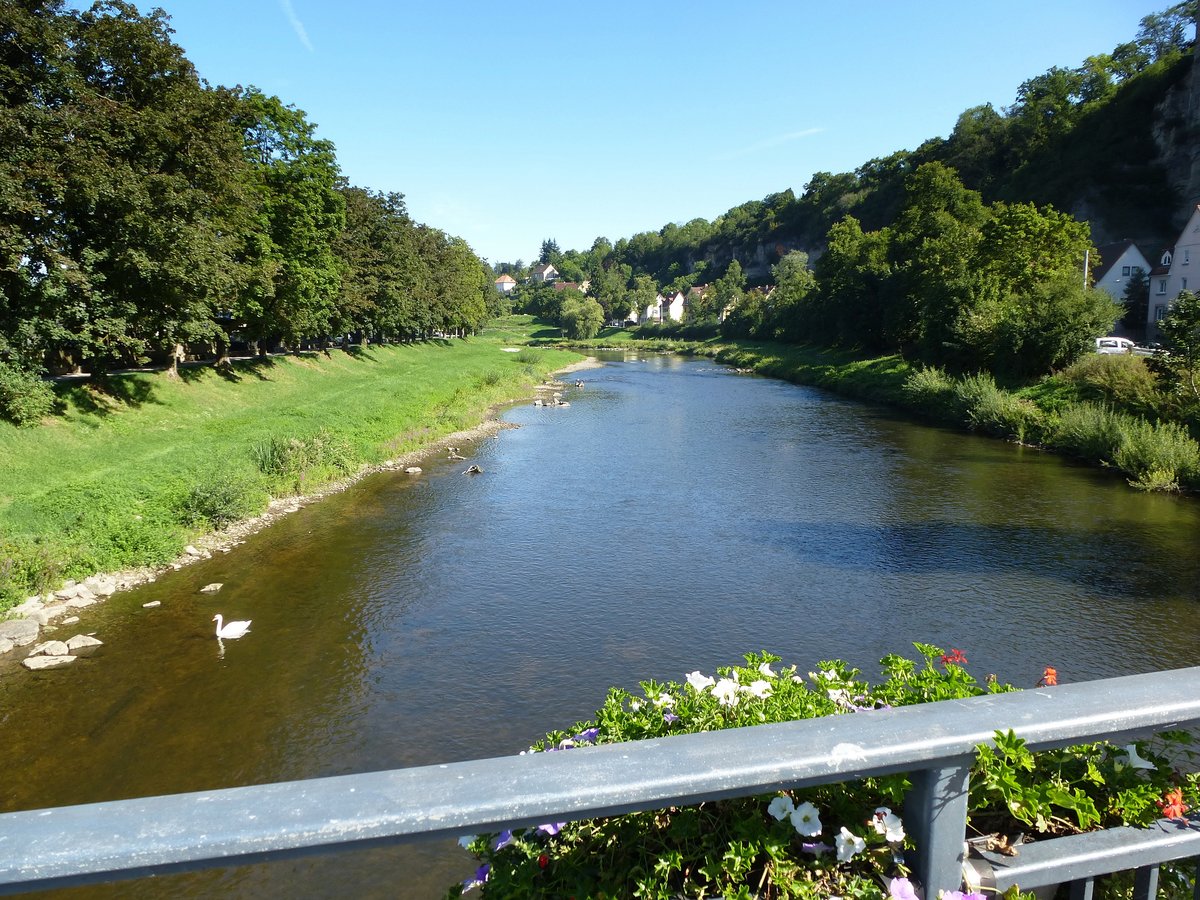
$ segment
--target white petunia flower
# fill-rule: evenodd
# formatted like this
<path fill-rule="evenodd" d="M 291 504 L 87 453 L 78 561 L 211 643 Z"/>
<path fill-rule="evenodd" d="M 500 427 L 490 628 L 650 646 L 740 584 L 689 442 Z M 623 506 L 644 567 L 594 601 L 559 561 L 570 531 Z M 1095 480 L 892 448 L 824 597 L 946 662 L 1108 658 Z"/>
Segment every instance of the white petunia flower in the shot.
<path fill-rule="evenodd" d="M 843 826 L 835 839 L 838 862 L 846 862 L 865 849 L 865 840 L 855 835 Z"/>
<path fill-rule="evenodd" d="M 1128 744 L 1123 749 L 1127 757 L 1126 764 L 1136 769 L 1155 770 L 1157 766 L 1139 755 L 1136 744 Z"/>
<path fill-rule="evenodd" d="M 798 834 L 807 837 L 812 837 L 820 834 L 822 830 L 822 824 L 819 818 L 819 812 L 813 804 L 807 801 L 796 807 L 790 815 L 790 819 Z"/>
<path fill-rule="evenodd" d="M 769 805 L 767 810 L 769 814 L 777 820 L 781 821 L 792 813 L 795 809 L 794 803 L 791 798 L 785 795 L 781 795 L 774 798 Z"/>
<path fill-rule="evenodd" d="M 642 703 L 638 700 L 634 699 L 630 701 L 630 705 L 631 711 L 636 712 L 641 709 Z"/>
<path fill-rule="evenodd" d="M 727 678 L 723 678 L 718 681 L 712 689 L 713 696 L 716 697 L 721 705 L 733 707 L 738 703 L 738 685 L 733 679 Z"/>
<path fill-rule="evenodd" d="M 901 819 L 888 808 L 880 807 L 875 810 L 872 823 L 877 833 L 884 835 L 889 843 L 896 843 L 904 840 L 905 834 Z"/>
<path fill-rule="evenodd" d="M 771 694 L 771 687 L 770 683 L 764 680 L 756 680 L 749 685 L 743 686 L 739 689 L 744 693 L 750 694 L 763 700 Z"/>
<path fill-rule="evenodd" d="M 697 670 L 690 673 L 686 676 L 687 683 L 694 689 L 698 691 L 702 691 L 706 688 L 711 687 L 716 683 L 714 678 L 704 675 Z"/>
<path fill-rule="evenodd" d="M 769 662 L 764 662 L 759 665 L 758 670 L 764 677 L 771 678 L 776 677 L 776 673 L 771 669 Z"/>
<path fill-rule="evenodd" d="M 673 697 L 667 693 L 663 693 L 653 700 L 653 702 L 656 706 L 669 708 L 673 707 L 675 701 Z"/>
<path fill-rule="evenodd" d="M 458 841 L 459 846 L 465 849 L 469 848 L 470 844 L 476 840 L 476 835 L 464 835 L 459 838 Z"/>

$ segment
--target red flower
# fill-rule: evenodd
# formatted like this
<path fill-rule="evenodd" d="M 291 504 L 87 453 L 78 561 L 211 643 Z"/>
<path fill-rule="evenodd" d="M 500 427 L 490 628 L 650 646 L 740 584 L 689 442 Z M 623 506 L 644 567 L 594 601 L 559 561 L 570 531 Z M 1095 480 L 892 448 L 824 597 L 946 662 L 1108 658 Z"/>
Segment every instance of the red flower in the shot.
<path fill-rule="evenodd" d="M 538 860 L 538 864 L 541 869 L 545 869 L 548 865 L 549 861 L 549 858 L 547 854 L 544 853 L 539 856 Z"/>
<path fill-rule="evenodd" d="M 1162 800 L 1156 801 L 1165 817 L 1170 819 L 1183 818 L 1189 807 L 1183 801 L 1181 788 L 1177 788 L 1167 792 Z"/>
<path fill-rule="evenodd" d="M 948 654 L 943 654 L 940 658 L 941 663 L 944 665 L 952 664 L 963 665 L 967 663 L 967 659 L 960 649 L 955 648 Z"/>
<path fill-rule="evenodd" d="M 1053 686 L 1058 684 L 1058 679 L 1057 670 L 1051 666 L 1045 666 L 1042 677 L 1037 684 L 1038 687 Z"/>

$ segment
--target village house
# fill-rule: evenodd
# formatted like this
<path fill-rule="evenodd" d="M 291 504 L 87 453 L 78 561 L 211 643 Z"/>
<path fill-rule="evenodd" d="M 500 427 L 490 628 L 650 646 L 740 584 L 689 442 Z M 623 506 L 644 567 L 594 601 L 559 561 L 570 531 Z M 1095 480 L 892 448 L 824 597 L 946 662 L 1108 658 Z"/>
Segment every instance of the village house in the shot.
<path fill-rule="evenodd" d="M 554 282 L 558 280 L 559 274 L 556 268 L 550 262 L 538 265 L 532 269 L 527 281 L 540 283 L 545 282 Z"/>
<path fill-rule="evenodd" d="M 504 274 L 495 279 L 494 283 L 496 290 L 502 294 L 508 294 L 516 288 L 516 281 L 510 275 Z"/>
<path fill-rule="evenodd" d="M 1164 249 L 1150 275 L 1150 293 L 1147 314 L 1147 339 L 1152 340 L 1159 336 L 1158 324 L 1167 314 L 1171 304 L 1180 293 L 1187 290 L 1196 291 L 1200 286 L 1200 276 L 1192 271 L 1191 263 L 1194 258 L 1200 268 L 1200 204 L 1193 208 L 1189 219 L 1173 247 Z"/>
<path fill-rule="evenodd" d="M 685 311 L 685 299 L 683 293 L 679 291 L 674 291 L 664 296 L 662 293 L 657 294 L 654 302 L 650 304 L 638 314 L 637 324 L 656 324 L 671 321 L 683 322 Z"/>
<path fill-rule="evenodd" d="M 1103 290 L 1119 302 L 1123 301 L 1127 286 L 1140 270 L 1143 275 L 1149 275 L 1153 267 L 1133 242 L 1128 239 L 1098 247 L 1099 264 L 1092 268 L 1091 273 L 1095 289 Z"/>

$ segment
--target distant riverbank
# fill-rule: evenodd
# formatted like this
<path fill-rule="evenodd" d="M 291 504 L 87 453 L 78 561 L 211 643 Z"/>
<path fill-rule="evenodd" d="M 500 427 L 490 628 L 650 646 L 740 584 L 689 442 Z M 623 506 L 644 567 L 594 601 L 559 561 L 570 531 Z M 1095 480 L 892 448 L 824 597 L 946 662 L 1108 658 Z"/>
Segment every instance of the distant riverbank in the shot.
<path fill-rule="evenodd" d="M 190 369 L 175 380 L 160 373 L 132 373 L 86 383 L 60 385 L 60 412 L 33 429 L 0 425 L 0 612 L 71 579 L 119 571 L 122 587 L 150 579 L 156 572 L 221 549 L 305 503 L 380 469 L 416 466 L 424 455 L 466 444 L 501 426 L 485 420 L 498 405 L 527 396 L 550 374 L 579 362 L 579 355 L 565 349 L 524 347 L 532 326 L 529 317 L 510 317 L 477 338 L 415 345 L 353 347 L 324 354 L 248 361 L 225 369 Z"/>
<path fill-rule="evenodd" d="M 1133 361 L 1120 357 L 1085 356 L 1080 365 L 1095 370 L 1071 379 L 1069 371 L 1017 389 L 1000 386 L 987 374 L 957 376 L 915 365 L 897 354 L 872 358 L 813 346 L 717 340 L 691 341 L 660 337 L 638 341 L 629 330 L 614 329 L 591 341 L 560 344 L 581 351 L 608 348 L 672 352 L 709 357 L 738 369 L 831 390 L 842 395 L 901 408 L 925 420 L 1049 450 L 1120 472 L 1133 488 L 1155 491 L 1200 491 L 1200 446 L 1182 423 L 1147 418 L 1130 406 L 1120 392 L 1132 374 L 1120 369 Z"/>

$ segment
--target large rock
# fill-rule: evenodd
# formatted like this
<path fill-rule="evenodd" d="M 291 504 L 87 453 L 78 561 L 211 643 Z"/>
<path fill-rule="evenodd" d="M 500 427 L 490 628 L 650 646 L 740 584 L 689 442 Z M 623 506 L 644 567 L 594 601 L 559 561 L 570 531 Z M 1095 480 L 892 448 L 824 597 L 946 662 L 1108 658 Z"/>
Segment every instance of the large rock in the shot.
<path fill-rule="evenodd" d="M 84 608 L 96 604 L 98 601 L 92 596 L 87 597 L 77 596 L 66 600 L 64 605 L 68 608 Z"/>
<path fill-rule="evenodd" d="M 8 638 L 0 638 L 0 654 L 6 653 L 12 650 L 14 647 L 13 643 Z"/>
<path fill-rule="evenodd" d="M 28 669 L 35 671 L 61 667 L 73 663 L 77 658 L 73 656 L 68 655 L 64 656 L 32 656 L 22 660 L 22 664 Z"/>
<path fill-rule="evenodd" d="M 0 639 L 7 639 L 15 646 L 25 646 L 32 643 L 37 639 L 40 629 L 37 622 L 27 619 L 18 619 L 0 622 Z"/>
<path fill-rule="evenodd" d="M 41 626 L 45 626 L 65 616 L 68 610 L 64 603 L 57 603 L 52 605 L 47 605 L 36 608 L 29 608 L 22 610 L 21 606 L 12 611 L 18 613 L 21 617 L 35 622 Z"/>
<path fill-rule="evenodd" d="M 66 643 L 62 641 L 52 640 L 36 645 L 29 654 L 29 656 L 63 656 L 68 655 L 70 649 Z"/>
<path fill-rule="evenodd" d="M 93 636 L 82 634 L 77 634 L 69 639 L 64 645 L 72 652 L 83 650 L 88 650 L 103 646 L 103 642 Z"/>
<path fill-rule="evenodd" d="M 15 617 L 28 617 L 30 613 L 43 609 L 45 605 L 40 596 L 34 596 L 28 598 L 21 604 L 12 608 L 9 612 Z"/>
<path fill-rule="evenodd" d="M 204 593 L 214 593 L 220 591 L 223 586 L 223 583 L 210 583 L 199 589 Z"/>
<path fill-rule="evenodd" d="M 96 596 L 106 598 L 110 596 L 117 591 L 118 587 L 115 578 L 108 576 L 90 576 L 84 583 Z"/>

